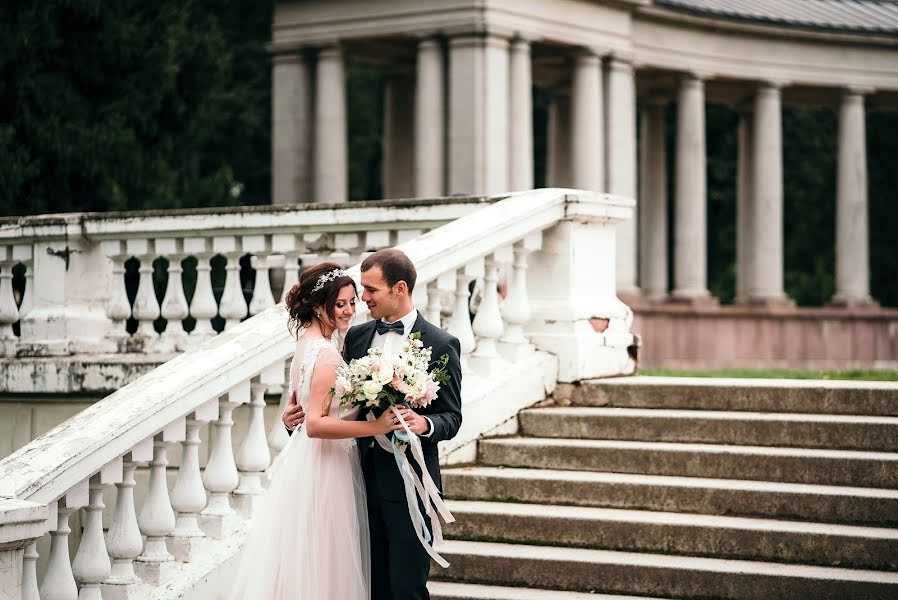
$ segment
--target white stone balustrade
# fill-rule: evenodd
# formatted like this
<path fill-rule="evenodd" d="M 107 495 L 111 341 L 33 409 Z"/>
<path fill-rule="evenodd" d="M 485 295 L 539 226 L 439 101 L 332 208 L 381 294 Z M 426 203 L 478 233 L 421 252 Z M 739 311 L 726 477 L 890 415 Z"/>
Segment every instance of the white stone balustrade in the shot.
<path fill-rule="evenodd" d="M 407 241 L 426 231 L 478 209 L 490 200 L 469 198 L 448 200 L 367 202 L 328 206 L 251 207 L 237 210 L 149 212 L 144 217 L 120 216 L 115 213 L 23 218 L 20 224 L 0 229 L 0 356 L 125 352 L 170 354 L 195 347 L 216 334 L 211 321 L 221 315 L 227 329 L 275 304 L 298 279 L 302 257 L 302 269 L 327 259 L 348 266 L 361 260 L 365 253 Z M 218 254 L 226 259 L 226 280 L 217 302 L 210 262 Z M 125 283 L 125 263 L 132 258 L 139 261 L 139 280 L 132 306 Z M 240 259 L 247 255 L 257 272 L 251 296 L 240 286 Z M 167 284 L 158 297 L 153 287 L 153 261 L 167 260 Z M 13 296 L 12 267 L 25 265 L 25 296 Z M 126 322 L 133 317 L 137 322 L 137 331 L 129 334 Z M 160 335 L 155 328 L 160 316 L 167 322 Z M 191 317 L 196 323 L 188 333 L 183 322 Z M 21 336 L 13 332 L 12 324 L 22 321 Z M 194 270 L 184 260 L 197 260 L 193 290 Z M 35 307 L 35 285 L 43 288 Z"/>
<path fill-rule="evenodd" d="M 287 330 L 284 306 L 272 306 L 185 354 L 177 356 L 0 461 L 0 523 L 30 521 L 16 544 L 0 546 L 0 558 L 15 568 L 0 572 L 0 587 L 21 590 L 21 597 L 132 599 L 144 597 L 160 586 L 187 599 L 198 578 L 229 580 L 224 560 L 237 548 L 243 520 L 257 510 L 268 477 L 277 477 L 277 464 L 270 461 L 287 439 L 279 419 L 266 426 L 263 410 L 265 390 L 282 385 L 282 409 L 290 390 L 283 386 L 294 342 Z M 425 227 L 393 226 L 339 239 L 347 257 L 360 258 L 373 248 L 402 241 L 400 246 L 415 262 L 419 274 L 415 292 L 423 314 L 435 320 L 446 314 L 448 329 L 459 337 L 465 368 L 462 392 L 465 417 L 460 435 L 440 449 L 443 461 L 469 460 L 478 436 L 511 418 L 520 409 L 542 399 L 555 382 L 631 372 L 629 309 L 616 298 L 614 272 L 615 224 L 632 213 L 632 201 L 589 192 L 552 189 L 529 192 L 481 206 L 481 210 L 417 236 Z M 221 250 L 243 256 L 246 235 L 182 238 L 182 244 L 131 244 L 141 259 L 198 256 L 202 265 Z M 338 256 L 331 232 L 273 234 L 251 252 L 261 260 L 303 252 L 310 261 Z M 135 470 L 149 461 L 149 483 L 139 514 L 134 506 Z M 86 517 L 74 556 L 69 556 L 70 514 L 83 507 Z M 232 436 L 234 410 L 245 404 L 248 424 L 241 446 L 235 448 Z M 166 477 L 167 449 L 180 442 L 179 472 L 170 493 Z M 45 573 L 38 573 L 35 539 L 48 533 L 52 539 Z M 209 457 L 205 469 L 200 468 L 200 426 L 211 423 Z M 473 327 L 469 313 L 470 282 L 481 279 L 481 297 Z M 191 309 L 212 293 L 207 269 L 190 303 Z M 104 244 L 104 254 L 121 259 L 135 254 L 120 243 Z M 196 560 L 199 547 L 224 561 L 218 565 Z M 498 292 L 500 264 L 507 275 L 508 290 L 503 301 Z M 114 483 L 117 491 L 103 506 L 102 489 Z M 184 570 L 177 565 L 188 562 L 213 571 Z M 591 323 L 596 319 L 609 321 L 606 331 L 597 331 Z M 111 518 L 108 534 L 102 536 L 102 513 Z M 361 277 L 358 263 L 348 269 L 351 277 Z M 28 517 L 10 502 L 28 505 Z M 362 303 L 356 319 L 369 318 Z M 233 237 L 231 246 L 214 240 Z"/>

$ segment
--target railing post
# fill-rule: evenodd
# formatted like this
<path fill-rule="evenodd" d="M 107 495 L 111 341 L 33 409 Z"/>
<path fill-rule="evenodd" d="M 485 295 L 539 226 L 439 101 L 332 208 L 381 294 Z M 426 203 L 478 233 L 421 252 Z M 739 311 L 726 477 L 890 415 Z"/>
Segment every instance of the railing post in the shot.
<path fill-rule="evenodd" d="M 148 438 L 139 444 L 123 457 L 123 469 L 122 480 L 116 484 L 117 489 L 115 509 L 112 522 L 106 537 L 106 546 L 112 561 L 110 573 L 101 587 L 104 600 L 131 600 L 141 583 L 134 570 L 134 560 L 143 552 L 143 538 L 140 531 L 134 501 L 134 489 L 136 484 L 134 475 L 138 462 L 150 462 L 153 457 L 153 438 Z"/>
<path fill-rule="evenodd" d="M 69 535 L 71 531 L 69 524 L 69 520 L 71 513 L 88 503 L 88 482 L 84 481 L 70 489 L 57 503 L 57 524 L 56 529 L 51 531 L 51 545 L 46 572 L 39 588 L 39 592 L 41 600 L 76 600 L 78 596 L 78 591 L 73 572 L 69 551 Z"/>
<path fill-rule="evenodd" d="M 21 600 L 40 600 L 39 590 L 37 582 L 37 573 L 36 564 L 39 557 L 37 550 L 37 542 L 35 541 L 26 546 L 23 557 Z"/>
<path fill-rule="evenodd" d="M 534 348 L 524 334 L 524 329 L 532 316 L 532 312 L 527 287 L 527 258 L 531 251 L 538 248 L 541 243 L 541 233 L 537 233 L 515 243 L 513 249 L 514 260 L 509 278 L 506 297 L 501 307 L 501 312 L 505 322 L 505 330 L 500 340 L 501 355 L 511 361 L 515 361 L 532 352 Z"/>
<path fill-rule="evenodd" d="M 121 482 L 123 477 L 122 460 L 118 458 L 89 479 L 89 502 L 85 510 L 86 515 L 80 544 L 72 565 L 73 574 L 80 585 L 78 600 L 103 600 L 100 586 L 111 573 L 111 564 L 103 533 L 103 495 L 104 487 L 116 482 Z"/>
<path fill-rule="evenodd" d="M 168 281 L 163 301 L 161 307 L 161 316 L 167 321 L 166 328 L 160 336 L 158 350 L 165 352 L 172 352 L 185 349 L 187 335 L 182 322 L 189 314 L 189 310 L 183 288 L 182 277 L 183 269 L 180 262 L 184 259 L 183 248 L 183 243 L 180 239 L 172 238 L 163 238 L 156 241 L 156 251 L 168 260 Z"/>
<path fill-rule="evenodd" d="M 504 330 L 502 317 L 499 306 L 498 287 L 498 266 L 497 253 L 492 253 L 486 257 L 484 264 L 484 275 L 480 303 L 472 324 L 473 331 L 477 338 L 477 345 L 471 357 L 472 365 L 484 375 L 488 375 L 501 359 L 497 349 L 497 343 Z"/>
<path fill-rule="evenodd" d="M 451 318 L 447 330 L 459 340 L 461 350 L 463 367 L 467 367 L 468 358 L 476 346 L 476 342 L 471 324 L 469 302 L 470 297 L 469 284 L 474 276 L 468 274 L 468 267 L 463 267 L 456 270 L 455 301 Z"/>
<path fill-rule="evenodd" d="M 286 409 L 287 404 L 289 400 L 290 389 L 289 384 L 289 372 L 291 360 L 288 360 L 280 366 L 282 373 L 281 380 L 284 382 L 282 386 L 283 388 L 276 416 L 269 430 L 267 439 L 269 447 L 273 454 L 276 455 L 284 448 L 289 440 L 289 436 L 286 431 L 281 420 L 281 416 Z M 263 485 L 267 484 L 264 479 Z"/>
<path fill-rule="evenodd" d="M 212 423 L 211 453 L 203 474 L 203 482 L 206 488 L 210 492 L 207 506 L 200 514 L 199 525 L 206 535 L 214 539 L 222 539 L 234 531 L 239 523 L 239 518 L 230 505 L 230 495 L 237 486 L 239 481 L 232 443 L 233 412 L 236 407 L 249 401 L 251 383 L 247 380 L 231 389 L 228 393 L 219 399 L 219 419 Z"/>
<path fill-rule="evenodd" d="M 146 497 L 138 519 L 141 531 L 146 536 L 143 553 L 134 562 L 135 571 L 144 582 L 156 587 L 166 580 L 175 566 L 173 557 L 168 550 L 166 539 L 175 527 L 175 515 L 172 507 L 168 488 L 166 470 L 168 463 L 166 452 L 166 442 L 181 441 L 185 438 L 185 420 L 181 418 L 171 424 L 162 433 L 155 435 L 153 443 L 153 459 L 150 463 L 150 480 Z"/>
<path fill-rule="evenodd" d="M 191 300 L 189 312 L 196 322 L 195 327 L 189 334 L 189 342 L 191 346 L 198 345 L 216 335 L 216 331 L 212 328 L 211 321 L 219 311 L 213 294 L 211 282 L 211 269 L 210 260 L 215 253 L 211 251 L 209 239 L 198 237 L 184 239 L 184 248 L 185 254 L 195 256 L 197 262 L 196 271 L 197 277 L 195 290 Z"/>
<path fill-rule="evenodd" d="M 258 506 L 258 501 L 263 492 L 262 475 L 271 462 L 271 454 L 268 446 L 264 421 L 264 395 L 269 386 L 276 383 L 282 383 L 283 371 L 279 362 L 262 373 L 259 379 L 251 381 L 251 401 L 248 407 L 250 417 L 245 439 L 238 451 L 237 464 L 239 471 L 239 484 L 233 495 L 233 505 L 244 518 L 251 517 Z"/>
<path fill-rule="evenodd" d="M 124 263 L 129 257 L 123 240 L 104 240 L 100 242 L 101 253 L 112 261 L 112 273 L 109 281 L 108 294 L 106 305 L 106 315 L 113 323 L 106 336 L 118 353 L 126 350 L 125 343 L 129 336 L 126 330 L 126 321 L 131 315 L 131 306 L 128 300 L 124 278 L 125 270 Z"/>
<path fill-rule="evenodd" d="M 256 272 L 252 297 L 248 307 L 249 315 L 253 316 L 274 305 L 275 303 L 271 289 L 269 274 L 269 258 L 271 254 L 271 247 L 270 236 L 260 235 L 250 235 L 241 237 L 242 252 L 251 254 L 250 262 L 252 267 Z"/>
<path fill-rule="evenodd" d="M 632 311 L 617 298 L 615 276 L 615 224 L 633 215 L 632 201 L 584 192 L 567 198 L 566 217 L 544 232 L 542 251 L 532 254 L 528 271 L 528 288 L 534 318 L 528 327 L 527 335 L 537 348 L 555 354 L 559 360 L 558 382 L 572 382 L 584 379 L 634 373 L 635 361 L 629 356 L 628 349 L 633 343 L 633 335 L 630 330 Z"/>
<path fill-rule="evenodd" d="M 177 561 L 184 562 L 192 562 L 197 545 L 205 536 L 198 524 L 197 515 L 205 508 L 207 499 L 199 465 L 198 449 L 200 444 L 199 429 L 203 421 L 207 422 L 218 417 L 217 399 L 212 403 L 208 403 L 186 418 L 186 438 L 181 444 L 181 456 L 177 478 L 171 493 L 172 506 L 177 513 L 175 527 L 170 536 L 168 546 Z M 209 414 L 211 408 L 213 412 Z"/>
<path fill-rule="evenodd" d="M 138 321 L 138 328 L 132 340 L 142 342 L 143 346 L 141 350 L 150 351 L 155 350 L 155 343 L 159 336 L 154 327 L 154 321 L 160 317 L 160 308 L 153 284 L 153 262 L 156 256 L 154 241 L 145 239 L 129 239 L 126 243 L 128 254 L 137 258 L 140 263 L 138 288 L 132 309 L 132 314 Z"/>
<path fill-rule="evenodd" d="M 222 236 L 213 238 L 213 250 L 227 259 L 225 285 L 219 306 L 219 315 L 225 319 L 225 330 L 238 324 L 248 315 L 248 307 L 240 284 L 240 267 L 239 260 L 243 253 L 239 247 L 238 241 L 235 236 Z"/>

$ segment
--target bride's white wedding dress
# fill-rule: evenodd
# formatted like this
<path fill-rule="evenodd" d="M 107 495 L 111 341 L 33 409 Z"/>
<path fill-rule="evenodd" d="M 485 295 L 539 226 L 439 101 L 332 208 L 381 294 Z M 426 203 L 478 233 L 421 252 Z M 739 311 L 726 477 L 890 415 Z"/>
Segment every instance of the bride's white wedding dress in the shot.
<path fill-rule="evenodd" d="M 274 473 L 261 507 L 252 521 L 237 571 L 232 600 L 368 600 L 370 581 L 369 538 L 364 481 L 354 438 L 333 440 L 309 438 L 303 428 L 294 432 L 278 459 Z M 299 390 L 297 400 L 307 412 L 309 390 L 313 369 L 323 365 L 343 365 L 343 360 L 331 342 L 320 338 L 306 339 L 301 337 L 291 365 L 290 388 Z M 359 409 L 343 410 L 335 399 L 329 409 L 329 416 L 354 421 Z"/>

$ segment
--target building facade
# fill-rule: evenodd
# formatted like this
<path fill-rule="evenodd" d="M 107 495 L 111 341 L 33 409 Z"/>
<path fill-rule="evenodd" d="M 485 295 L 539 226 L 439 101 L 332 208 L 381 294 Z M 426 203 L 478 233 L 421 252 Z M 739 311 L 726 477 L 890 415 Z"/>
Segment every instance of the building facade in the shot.
<path fill-rule="evenodd" d="M 898 108 L 898 6 L 874 1 L 813 0 L 801 3 L 708 0 L 384 1 L 363 2 L 277 2 L 270 48 L 273 55 L 273 203 L 347 200 L 345 64 L 348 56 L 377 61 L 387 76 L 384 104 L 383 185 L 385 197 L 493 194 L 534 187 L 531 85 L 550 93 L 546 184 L 639 197 L 638 218 L 618 229 L 616 274 L 619 293 L 635 308 L 644 328 L 660 327 L 664 336 L 645 336 L 646 350 L 657 363 L 696 362 L 671 346 L 653 346 L 661 337 L 678 339 L 696 330 L 683 315 L 717 320 L 713 330 L 737 343 L 740 324 L 773 317 L 772 329 L 794 328 L 794 332 L 757 342 L 782 347 L 797 336 L 801 349 L 771 357 L 739 357 L 708 349 L 708 363 L 775 363 L 810 366 L 891 364 L 895 359 L 894 314 L 877 308 L 870 295 L 865 110 Z M 836 289 L 829 309 L 814 315 L 796 313 L 784 290 L 782 114 L 784 106 L 829 106 L 839 115 L 836 215 Z M 740 113 L 737 187 L 736 310 L 722 309 L 709 292 L 705 102 L 724 103 Z M 851 322 L 851 327 L 824 340 L 823 345 L 859 345 L 865 348 L 852 357 L 812 356 L 823 321 Z M 673 102 L 677 107 L 672 194 L 668 194 L 664 110 Z"/>

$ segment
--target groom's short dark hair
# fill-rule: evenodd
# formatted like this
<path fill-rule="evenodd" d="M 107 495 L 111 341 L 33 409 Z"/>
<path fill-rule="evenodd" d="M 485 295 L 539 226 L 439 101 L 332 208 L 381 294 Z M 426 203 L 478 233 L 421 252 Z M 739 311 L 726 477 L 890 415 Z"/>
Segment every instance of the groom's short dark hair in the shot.
<path fill-rule="evenodd" d="M 376 266 L 381 269 L 384 279 L 391 288 L 400 281 L 406 281 L 409 295 L 413 292 L 417 276 L 416 270 L 412 262 L 406 254 L 400 250 L 393 248 L 387 248 L 376 252 L 367 257 L 361 264 L 361 271 L 365 272 Z"/>

